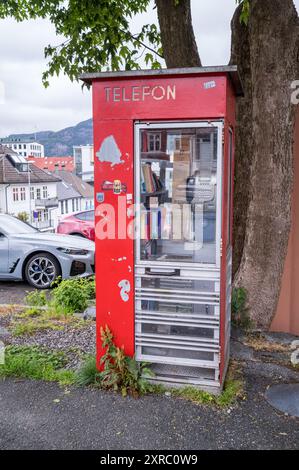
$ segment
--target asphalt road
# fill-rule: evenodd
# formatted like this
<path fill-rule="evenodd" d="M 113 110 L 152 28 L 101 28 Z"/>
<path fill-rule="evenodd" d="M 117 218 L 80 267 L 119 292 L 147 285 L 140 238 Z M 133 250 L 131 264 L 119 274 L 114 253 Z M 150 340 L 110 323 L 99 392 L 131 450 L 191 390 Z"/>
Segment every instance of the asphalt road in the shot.
<path fill-rule="evenodd" d="M 26 296 L 27 292 L 33 290 L 31 286 L 26 283 L 22 282 L 12 282 L 0 281 L 0 304 L 23 304 L 25 296 Z"/>
<path fill-rule="evenodd" d="M 234 409 L 227 411 L 200 406 L 180 399 L 163 396 L 148 396 L 138 399 L 128 398 L 124 399 L 119 395 L 87 388 L 73 388 L 67 393 L 57 385 L 43 382 L 7 380 L 0 382 L 0 449 L 101 449 L 105 450 L 156 449 L 181 449 L 185 450 L 216 449 L 299 449 L 299 420 L 278 413 L 266 402 L 263 395 L 268 382 L 253 376 L 248 385 L 248 399 L 242 402 Z"/>

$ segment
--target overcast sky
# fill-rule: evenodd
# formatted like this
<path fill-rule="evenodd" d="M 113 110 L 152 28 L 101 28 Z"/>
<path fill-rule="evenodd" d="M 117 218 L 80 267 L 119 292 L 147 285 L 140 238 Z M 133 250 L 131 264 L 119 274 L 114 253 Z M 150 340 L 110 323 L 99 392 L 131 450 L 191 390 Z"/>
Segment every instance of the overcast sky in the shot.
<path fill-rule="evenodd" d="M 3 105 L 0 98 L 0 138 L 11 133 L 32 132 L 44 130 L 58 130 L 75 124 L 91 117 L 91 97 L 88 89 L 82 92 L 80 83 L 71 83 L 67 77 L 62 76 L 50 79 L 50 87 L 44 89 L 41 80 L 46 64 L 43 53 L 44 47 L 49 44 L 56 45 L 62 41 L 56 36 L 53 26 L 45 20 L 40 20 L 21 23 L 9 19 L 0 21 L 0 94 L 2 80 L 5 90 L 5 99 Z M 230 54 L 230 23 L 236 4 L 235 0 L 192 0 L 192 14 L 195 33 L 203 65 L 222 65 L 228 63 Z M 135 18 L 131 28 L 131 32 L 137 32 L 143 23 L 157 21 L 156 11 L 151 8 L 148 13 Z M 299 0 L 294 0 L 297 8 L 299 11 Z"/>

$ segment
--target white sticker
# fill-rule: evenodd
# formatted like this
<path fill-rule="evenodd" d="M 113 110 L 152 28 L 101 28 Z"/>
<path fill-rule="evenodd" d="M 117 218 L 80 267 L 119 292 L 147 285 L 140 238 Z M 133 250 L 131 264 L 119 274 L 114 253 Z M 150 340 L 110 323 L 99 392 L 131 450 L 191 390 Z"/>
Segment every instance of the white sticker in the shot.
<path fill-rule="evenodd" d="M 203 86 L 204 86 L 205 89 L 209 89 L 214 88 L 216 87 L 216 83 L 213 79 L 213 81 L 205 82 Z"/>
<path fill-rule="evenodd" d="M 129 300 L 129 296 L 128 293 L 129 293 L 131 289 L 130 288 L 130 283 L 128 280 L 124 279 L 118 283 L 118 287 L 120 287 L 120 295 L 123 301 L 126 302 Z"/>

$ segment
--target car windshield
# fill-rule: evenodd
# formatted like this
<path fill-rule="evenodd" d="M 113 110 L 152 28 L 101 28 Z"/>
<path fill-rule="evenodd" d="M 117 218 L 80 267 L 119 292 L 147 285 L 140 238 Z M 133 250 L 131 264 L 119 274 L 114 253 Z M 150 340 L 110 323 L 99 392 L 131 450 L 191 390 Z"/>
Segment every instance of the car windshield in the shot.
<path fill-rule="evenodd" d="M 0 231 L 2 228 L 4 232 L 8 234 L 19 234 L 34 233 L 39 231 L 30 225 L 16 218 L 12 217 L 0 217 Z"/>

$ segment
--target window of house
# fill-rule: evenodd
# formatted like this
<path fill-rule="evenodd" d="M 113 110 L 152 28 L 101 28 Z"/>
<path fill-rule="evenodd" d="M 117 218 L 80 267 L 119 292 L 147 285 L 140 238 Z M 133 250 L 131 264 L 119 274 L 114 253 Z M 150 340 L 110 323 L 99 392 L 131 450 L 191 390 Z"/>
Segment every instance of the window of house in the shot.
<path fill-rule="evenodd" d="M 21 201 L 24 201 L 26 198 L 26 189 L 25 187 L 21 187 L 20 190 L 20 197 Z"/>
<path fill-rule="evenodd" d="M 30 199 L 33 200 L 34 200 L 34 187 L 31 186 L 30 189 Z"/>
<path fill-rule="evenodd" d="M 47 186 L 43 186 L 43 198 L 46 199 L 48 198 L 48 190 Z"/>
<path fill-rule="evenodd" d="M 75 199 L 72 199 L 72 212 L 75 212 Z"/>
<path fill-rule="evenodd" d="M 64 201 L 60 201 L 61 213 L 62 214 L 64 214 Z"/>
<path fill-rule="evenodd" d="M 41 189 L 40 188 L 36 188 L 36 197 L 37 199 L 41 199 Z"/>
<path fill-rule="evenodd" d="M 65 212 L 67 215 L 68 211 L 68 200 L 65 200 Z"/>
<path fill-rule="evenodd" d="M 44 221 L 48 221 L 49 219 L 49 214 L 48 209 L 45 209 L 44 212 Z"/>
<path fill-rule="evenodd" d="M 148 151 L 160 151 L 161 149 L 161 133 L 149 133 L 148 136 Z"/>
<path fill-rule="evenodd" d="M 15 202 L 19 200 L 19 192 L 17 187 L 13 188 L 13 201 L 15 201 Z"/>

